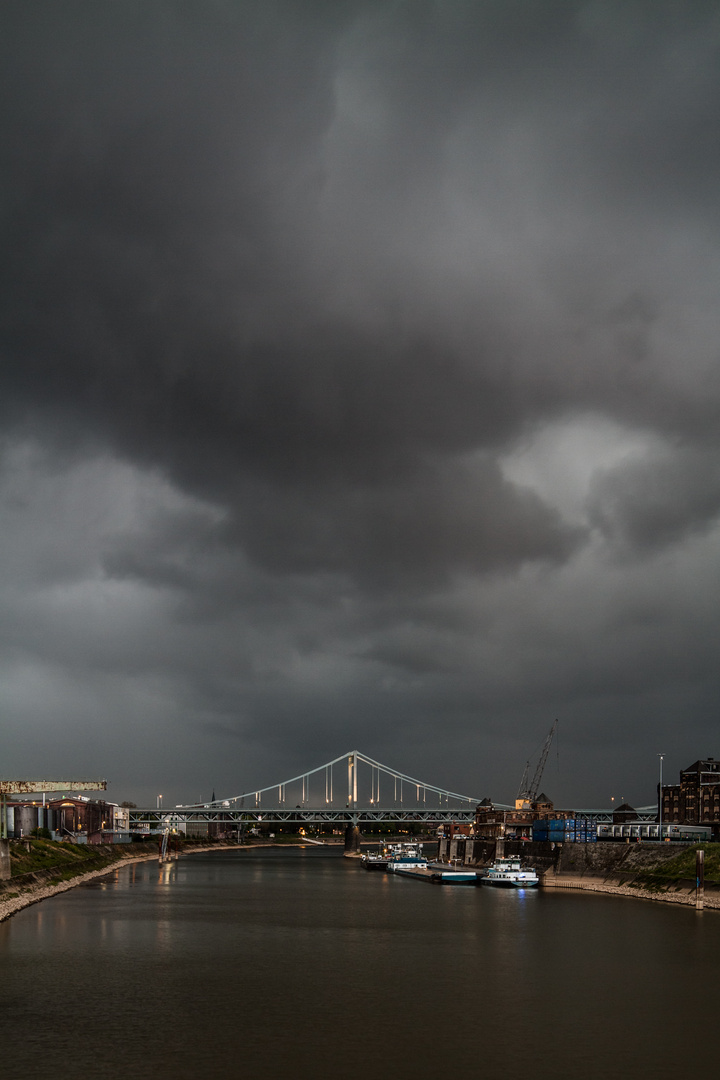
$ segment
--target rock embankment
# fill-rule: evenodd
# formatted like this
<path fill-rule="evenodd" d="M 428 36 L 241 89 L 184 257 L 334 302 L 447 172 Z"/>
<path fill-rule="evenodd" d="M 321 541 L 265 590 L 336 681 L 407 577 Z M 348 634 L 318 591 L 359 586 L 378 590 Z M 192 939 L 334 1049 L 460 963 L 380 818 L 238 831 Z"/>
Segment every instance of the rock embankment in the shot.
<path fill-rule="evenodd" d="M 155 853 L 134 858 L 128 858 L 95 870 L 84 873 L 63 881 L 36 884 L 17 892 L 10 891 L 0 894 L 0 921 L 4 921 L 19 910 L 50 897 L 68 890 L 92 879 L 110 874 L 117 868 L 140 861 L 156 860 L 159 856 Z"/>
<path fill-rule="evenodd" d="M 79 873 L 67 879 L 58 881 L 48 877 L 52 870 L 20 875 L 18 878 L 3 882 L 4 889 L 0 894 L 0 922 L 4 921 L 20 910 L 94 879 L 114 873 L 116 869 L 138 862 L 158 861 L 158 852 L 155 850 L 117 859 L 98 868 Z M 179 854 L 185 855 L 197 852 L 213 851 L 223 847 L 233 847 L 237 845 L 221 841 L 208 845 L 190 845 L 180 849 Z"/>
<path fill-rule="evenodd" d="M 534 866 L 545 888 L 571 889 L 695 906 L 695 845 L 679 843 L 625 843 L 601 841 L 589 844 L 536 842 L 505 839 L 501 844 L 490 839 L 457 837 L 440 841 L 440 857 L 470 867 L 484 867 L 500 854 L 519 857 L 525 864 Z M 705 856 L 705 883 L 703 908 L 720 910 L 720 885 L 718 861 L 719 845 L 708 845 Z"/>
<path fill-rule="evenodd" d="M 659 902 L 679 904 L 692 907 L 696 906 L 695 888 L 682 887 L 675 890 L 658 892 L 626 884 L 611 883 L 579 877 L 556 877 L 550 873 L 543 879 L 542 884 L 544 888 L 575 889 L 588 892 L 594 892 Z M 703 908 L 720 910 L 720 895 L 716 890 L 711 891 L 706 888 L 703 901 Z"/>

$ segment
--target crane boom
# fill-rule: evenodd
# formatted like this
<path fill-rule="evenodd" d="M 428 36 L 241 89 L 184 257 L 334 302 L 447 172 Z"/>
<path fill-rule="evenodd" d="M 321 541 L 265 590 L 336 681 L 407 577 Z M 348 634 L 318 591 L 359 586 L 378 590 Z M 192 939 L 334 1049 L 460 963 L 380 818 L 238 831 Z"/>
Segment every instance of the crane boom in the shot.
<path fill-rule="evenodd" d="M 536 799 L 552 740 L 558 725 L 558 721 L 556 718 L 544 743 L 532 781 L 528 786 L 529 762 L 526 763 L 520 788 L 515 801 L 515 809 L 529 809 Z"/>
<path fill-rule="evenodd" d="M 524 771 L 518 791 L 516 799 L 523 800 L 528 798 L 528 790 L 530 762 L 529 759 L 525 765 Z"/>
<path fill-rule="evenodd" d="M 531 803 L 537 798 L 538 791 L 549 752 L 550 746 L 558 724 L 558 720 L 556 718 L 545 741 L 541 755 L 530 787 L 529 796 Z"/>
<path fill-rule="evenodd" d="M 22 780 L 0 780 L 0 794 L 4 795 L 17 794 L 26 794 L 61 791 L 84 791 L 107 790 L 107 780 L 78 780 L 72 781 L 38 780 L 34 781 Z"/>

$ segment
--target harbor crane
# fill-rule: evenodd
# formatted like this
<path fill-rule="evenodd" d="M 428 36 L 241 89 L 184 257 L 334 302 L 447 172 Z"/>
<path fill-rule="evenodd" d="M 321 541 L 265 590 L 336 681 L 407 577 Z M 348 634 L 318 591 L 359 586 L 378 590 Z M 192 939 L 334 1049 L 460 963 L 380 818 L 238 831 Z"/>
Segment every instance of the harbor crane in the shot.
<path fill-rule="evenodd" d="M 528 783 L 530 764 L 527 760 L 521 782 L 515 802 L 515 808 L 521 810 L 530 809 L 537 798 L 540 784 L 552 741 L 558 725 L 558 721 L 556 718 L 545 740 L 542 749 L 531 783 Z"/>

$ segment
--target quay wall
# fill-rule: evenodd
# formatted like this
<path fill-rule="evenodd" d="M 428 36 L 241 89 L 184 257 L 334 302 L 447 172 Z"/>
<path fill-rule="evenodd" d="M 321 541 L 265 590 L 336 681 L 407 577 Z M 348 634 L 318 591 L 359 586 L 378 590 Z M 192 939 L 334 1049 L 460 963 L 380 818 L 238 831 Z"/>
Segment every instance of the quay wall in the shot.
<path fill-rule="evenodd" d="M 648 842 L 624 844 L 620 842 L 562 843 L 510 840 L 496 840 L 457 836 L 440 840 L 438 857 L 443 860 L 482 868 L 499 855 L 518 856 L 535 867 L 543 884 L 550 885 L 558 878 L 624 884 L 634 879 L 640 871 L 658 866 L 691 845 L 679 843 L 663 844 Z"/>

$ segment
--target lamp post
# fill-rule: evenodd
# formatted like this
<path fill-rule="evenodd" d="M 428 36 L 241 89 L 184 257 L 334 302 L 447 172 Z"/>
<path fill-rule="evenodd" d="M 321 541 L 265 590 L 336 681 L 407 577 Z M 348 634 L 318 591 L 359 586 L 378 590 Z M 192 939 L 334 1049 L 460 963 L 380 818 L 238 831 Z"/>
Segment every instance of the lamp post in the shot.
<path fill-rule="evenodd" d="M 160 793 L 157 797 L 157 808 L 158 810 L 162 809 L 162 796 Z"/>
<path fill-rule="evenodd" d="M 658 806 L 659 838 L 662 842 L 662 790 L 663 768 L 663 764 L 664 754 L 659 754 L 659 783 Z"/>

